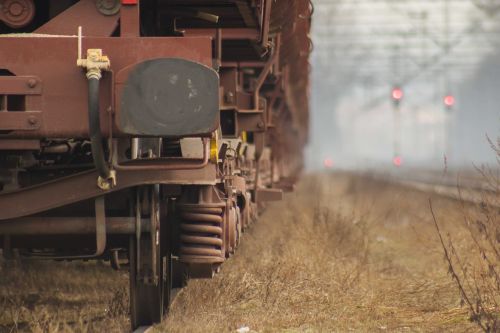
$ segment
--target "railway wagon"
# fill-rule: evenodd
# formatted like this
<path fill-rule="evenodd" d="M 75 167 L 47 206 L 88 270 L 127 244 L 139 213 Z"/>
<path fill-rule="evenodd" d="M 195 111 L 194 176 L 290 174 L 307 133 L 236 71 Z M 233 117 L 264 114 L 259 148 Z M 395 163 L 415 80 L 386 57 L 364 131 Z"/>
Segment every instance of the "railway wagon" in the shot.
<path fill-rule="evenodd" d="M 312 4 L 307 0 L 0 0 L 0 246 L 3 256 L 61 260 L 106 260 L 113 269 L 128 269 L 130 278 L 130 311 L 132 328 L 159 322 L 167 311 L 173 290 L 184 286 L 188 278 L 210 278 L 236 250 L 243 232 L 256 218 L 267 202 L 281 199 L 283 191 L 291 190 L 302 166 L 302 151 L 308 136 L 308 82 Z"/>

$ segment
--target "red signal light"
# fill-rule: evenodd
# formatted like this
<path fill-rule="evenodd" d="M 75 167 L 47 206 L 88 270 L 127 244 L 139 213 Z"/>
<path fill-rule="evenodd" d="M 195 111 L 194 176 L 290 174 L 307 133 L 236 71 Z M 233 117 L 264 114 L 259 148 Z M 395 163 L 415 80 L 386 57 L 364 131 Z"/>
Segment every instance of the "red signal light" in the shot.
<path fill-rule="evenodd" d="M 450 108 L 454 106 L 455 102 L 455 99 L 453 95 L 448 95 L 444 97 L 443 101 L 446 107 Z"/>
<path fill-rule="evenodd" d="M 393 162 L 394 166 L 399 167 L 401 166 L 403 161 L 402 160 L 401 156 L 396 156 L 393 158 Z"/>
<path fill-rule="evenodd" d="M 404 94 L 402 89 L 397 87 L 392 89 L 392 98 L 397 101 L 401 100 L 402 99 Z"/>
<path fill-rule="evenodd" d="M 333 160 L 330 158 L 325 158 L 323 162 L 324 167 L 328 169 L 332 168 L 334 164 Z"/>

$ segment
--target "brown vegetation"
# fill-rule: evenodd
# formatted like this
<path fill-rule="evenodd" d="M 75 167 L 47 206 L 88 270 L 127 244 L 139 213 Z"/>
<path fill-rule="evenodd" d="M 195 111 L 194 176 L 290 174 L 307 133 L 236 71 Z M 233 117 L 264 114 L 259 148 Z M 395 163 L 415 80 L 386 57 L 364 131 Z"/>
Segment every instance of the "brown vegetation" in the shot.
<path fill-rule="evenodd" d="M 254 331 L 265 332 L 284 331 L 337 332 L 410 331 L 438 332 L 443 331 L 470 332 L 476 329 L 468 320 L 467 309 L 460 304 L 460 296 L 442 264 L 442 253 L 433 226 L 427 203 L 428 194 L 349 175 L 308 176 L 295 194 L 289 195 L 286 201 L 269 209 L 258 224 L 248 233 L 238 254 L 224 266 L 222 273 L 211 281 L 191 281 L 186 289 L 175 302 L 169 318 L 163 328 L 167 327 L 173 332 L 228 332 L 246 326 Z M 457 202 L 436 197 L 436 207 L 445 224 L 452 223 L 457 216 Z"/>
<path fill-rule="evenodd" d="M 477 324 L 481 331 L 488 332 L 500 332 L 500 177 L 497 169 L 492 169 L 485 166 L 477 169 L 487 185 L 486 190 L 494 195 L 482 195 L 479 207 L 470 207 L 462 199 L 460 208 L 462 215 L 462 219 L 458 221 L 467 232 L 461 235 L 453 231 L 443 232 L 440 228 L 440 224 L 434 213 L 432 201 L 430 207 L 437 232 L 439 236 L 444 253 L 449 273 L 459 290 L 462 302 L 469 311 L 470 320 Z M 496 154 L 500 167 L 500 141 L 496 145 L 489 141 Z"/>
<path fill-rule="evenodd" d="M 162 332 L 233 332 L 242 326 L 260 332 L 372 332 L 376 331 L 405 332 L 472 332 L 478 328 L 470 321 L 467 307 L 461 305 L 461 296 L 443 264 L 443 253 L 428 206 L 429 194 L 349 174 L 324 174 L 305 177 L 297 191 L 288 195 L 284 202 L 270 205 L 258 223 L 245 233 L 241 247 L 213 280 L 192 280 L 174 301 L 169 318 L 156 329 Z M 117 273 L 95 264 L 38 263 L 25 268 L 3 271 L 0 280 L 0 304 L 14 303 L 6 307 L 0 306 L 0 326 L 7 329 L 15 319 L 21 331 L 64 331 L 91 332 L 128 330 L 123 292 L 127 288 L 126 273 Z M 455 222 L 463 216 L 457 201 L 435 196 L 432 200 L 436 217 L 444 233 L 451 231 L 466 242 L 459 247 L 471 246 L 467 228 Z M 45 313 L 48 324 L 38 324 L 28 313 Z M 38 293 L 37 299 L 30 308 L 29 293 Z M 53 325 L 46 330 L 42 325 Z"/>
<path fill-rule="evenodd" d="M 40 262 L 24 261 L 20 263 L 3 262 L 0 272 L 0 332 L 38 332 L 42 333 L 63 332 L 102 332 L 105 327 L 108 332 L 125 332 L 129 331 L 127 296 L 127 274 L 114 272 L 106 265 L 95 263 Z"/>

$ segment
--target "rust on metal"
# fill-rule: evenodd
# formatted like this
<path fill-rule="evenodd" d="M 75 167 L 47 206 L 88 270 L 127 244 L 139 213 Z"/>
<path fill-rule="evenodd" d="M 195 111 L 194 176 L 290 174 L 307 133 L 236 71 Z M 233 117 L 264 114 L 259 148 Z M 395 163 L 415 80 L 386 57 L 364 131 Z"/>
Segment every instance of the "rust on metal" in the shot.
<path fill-rule="evenodd" d="M 72 6 L 61 13 L 34 31 L 37 34 L 41 34 L 62 36 L 75 36 L 79 26 L 83 27 L 84 36 L 110 36 L 116 28 L 118 24 L 119 15 L 108 16 L 100 14 L 96 6 L 95 0 L 80 0 Z M 50 45 L 43 48 L 50 50 Z M 30 54 L 30 52 L 26 52 L 23 54 Z M 73 52 L 66 54 L 75 54 Z"/>
<path fill-rule="evenodd" d="M 0 221 L 30 215 L 102 195 L 103 191 L 95 184 L 99 174 L 96 170 L 92 170 L 74 175 L 57 179 L 52 181 L 19 190 L 0 193 Z M 110 193 L 135 186 L 150 184 L 172 184 L 199 185 L 216 184 L 216 170 L 214 164 L 209 164 L 201 169 L 177 170 L 151 170 L 146 173 L 141 170 L 117 170 L 116 177 L 118 181 L 116 186 L 105 192 Z M 45 193 L 51 193 L 50 197 Z M 25 205 L 28 201 L 31 205 Z"/>
<path fill-rule="evenodd" d="M 14 236 L 29 235 L 35 236 L 38 235 L 92 235 L 96 233 L 96 221 L 95 217 L 27 217 L 3 221 L 0 224 L 0 235 L 10 235 Z M 106 217 L 106 234 L 126 235 L 135 233 L 135 219 L 132 217 Z M 149 232 L 149 220 L 144 219 L 140 220 L 142 224 L 141 229 L 145 232 Z"/>
<path fill-rule="evenodd" d="M 14 131 L 6 135 L 10 137 L 21 136 L 27 138 L 56 137 L 88 137 L 87 102 L 87 83 L 79 68 L 75 66 L 76 57 L 67 57 L 68 53 L 76 55 L 77 42 L 76 38 L 53 37 L 49 38 L 19 37 L 0 38 L 0 49 L 9 50 L 16 50 L 16 52 L 1 52 L 0 59 L 3 67 L 19 76 L 35 75 L 45 82 L 41 101 L 37 104 L 43 112 L 43 122 L 28 134 Z M 206 37 L 174 38 L 104 38 L 90 37 L 83 39 L 83 49 L 95 48 L 102 49 L 112 59 L 111 68 L 114 73 L 136 62 L 162 57 L 182 58 L 210 66 L 212 65 L 211 48 L 211 39 Z M 112 103 L 110 89 L 101 89 L 101 110 L 107 110 Z M 108 136 L 108 117 L 102 112 L 101 117 L 102 132 Z M 109 86 L 109 76 L 104 75 L 101 86 Z M 46 49 L 50 51 L 39 53 L 31 53 L 32 49 Z M 23 54 L 26 62 L 19 63 L 18 54 Z M 6 114 L 0 113 L 0 124 L 4 123 Z M 114 130 L 119 136 L 119 130 Z M 4 94 L 0 89 L 0 95 Z"/>
<path fill-rule="evenodd" d="M 4 95 L 38 95 L 42 94 L 42 87 L 43 85 L 39 77 L 33 76 L 0 76 L 0 93 Z"/>
<path fill-rule="evenodd" d="M 309 0 L 154 1 L 116 0 L 45 1 L 40 3 L 29 0 L 0 0 L 4 7 L 0 14 L 7 34 L 0 37 L 0 84 L 0 243 L 7 255 L 17 248 L 32 256 L 61 259 L 111 258 L 114 268 L 124 267 L 127 259 L 130 267 L 131 322 L 133 329 L 160 321 L 168 307 L 170 286 L 166 281 L 182 287 L 185 277 L 208 278 L 213 276 L 238 247 L 242 231 L 255 221 L 267 201 L 282 200 L 284 191 L 292 190 L 303 166 L 303 149 L 308 140 L 309 56 L 312 44 L 309 36 L 312 8 Z M 86 60 L 79 55 L 87 52 Z"/>
<path fill-rule="evenodd" d="M 36 150 L 34 151 L 40 150 L 41 146 L 39 140 L 27 140 L 15 139 L 12 139 L 8 140 L 0 140 L 0 150 Z"/>
<path fill-rule="evenodd" d="M 34 17 L 36 12 L 36 8 L 33 0 L 4 0 L 0 2 L 0 20 L 8 26 L 12 28 L 22 28 L 26 26 L 31 23 Z"/>
<path fill-rule="evenodd" d="M 260 40 L 261 44 L 264 48 L 268 46 L 269 38 L 269 24 L 271 13 L 272 0 L 263 0 L 262 12 L 261 29 L 261 35 Z"/>
<path fill-rule="evenodd" d="M 120 12 L 120 33 L 121 37 L 140 37 L 140 6 L 138 2 L 137 4 L 131 5 L 122 6 Z"/>
<path fill-rule="evenodd" d="M 39 130 L 42 126 L 42 112 L 40 111 L 9 112 L 0 112 L 0 130 L 7 131 L 32 131 Z"/>
<path fill-rule="evenodd" d="M 259 32 L 257 29 L 247 28 L 228 28 L 222 29 L 223 33 L 222 40 L 252 40 L 257 41 L 259 38 Z M 183 32 L 184 36 L 189 37 L 196 37 L 207 36 L 215 39 L 217 34 L 217 29 L 213 28 L 213 29 L 204 28 L 206 29 L 184 29 Z"/>
<path fill-rule="evenodd" d="M 213 271 L 217 267 L 216 265 L 225 261 L 227 244 L 225 237 L 226 220 L 225 217 L 226 205 L 220 197 L 218 192 L 213 186 L 206 186 L 199 189 L 192 189 L 192 193 L 186 192 L 180 202 L 177 206 L 180 211 L 179 216 L 182 221 L 180 225 L 181 234 L 179 251 L 180 257 L 180 261 L 189 265 L 190 268 L 194 263 L 196 268 L 190 272 L 195 277 L 205 277 L 204 274 L 197 276 L 197 274 L 203 265 L 207 268 L 201 271 Z"/>
<path fill-rule="evenodd" d="M 132 160 L 124 164 L 114 164 L 114 168 L 118 170 L 134 170 L 138 171 L 157 170 L 190 170 L 201 169 L 207 166 L 209 162 L 209 157 L 210 157 L 208 144 L 209 142 L 207 138 L 203 138 L 203 156 L 201 159 L 193 158 L 179 158 L 171 157 L 141 160 L 141 159 Z"/>

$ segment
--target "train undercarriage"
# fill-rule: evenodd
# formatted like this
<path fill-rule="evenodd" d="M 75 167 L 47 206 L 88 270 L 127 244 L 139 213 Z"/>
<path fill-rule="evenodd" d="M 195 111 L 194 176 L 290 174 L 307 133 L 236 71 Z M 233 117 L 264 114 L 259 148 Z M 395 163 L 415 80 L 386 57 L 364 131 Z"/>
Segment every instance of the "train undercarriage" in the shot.
<path fill-rule="evenodd" d="M 127 269 L 130 273 L 131 324 L 133 328 L 161 321 L 169 306 L 173 288 L 183 288 L 188 278 L 211 278 L 235 251 L 243 234 L 269 201 L 280 200 L 284 192 L 291 190 L 302 168 L 302 149 L 307 141 L 308 121 L 308 59 L 311 48 L 309 33 L 313 5 L 303 0 L 187 0 L 79 0 L 0 0 L 0 217 L 0 247 L 5 258 L 24 257 L 61 260 L 107 260 L 114 269 Z"/>

